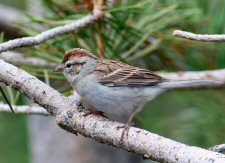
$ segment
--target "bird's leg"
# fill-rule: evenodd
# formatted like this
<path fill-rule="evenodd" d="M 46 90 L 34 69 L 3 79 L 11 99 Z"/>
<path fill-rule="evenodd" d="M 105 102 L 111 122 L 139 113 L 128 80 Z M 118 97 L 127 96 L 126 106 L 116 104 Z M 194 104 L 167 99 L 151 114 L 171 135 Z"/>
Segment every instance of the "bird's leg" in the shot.
<path fill-rule="evenodd" d="M 83 115 L 85 117 L 89 116 L 90 115 L 97 115 L 107 118 L 109 118 L 103 114 L 105 113 L 101 111 L 92 111 L 92 110 L 88 112 Z"/>
<path fill-rule="evenodd" d="M 120 140 L 123 144 L 125 136 L 128 137 L 130 127 L 134 125 L 134 123 L 132 123 L 132 120 L 137 113 L 138 113 L 139 109 L 135 109 L 130 116 L 127 122 L 124 126 L 118 126 L 117 129 L 123 128 L 123 131 L 121 136 L 121 140 Z"/>

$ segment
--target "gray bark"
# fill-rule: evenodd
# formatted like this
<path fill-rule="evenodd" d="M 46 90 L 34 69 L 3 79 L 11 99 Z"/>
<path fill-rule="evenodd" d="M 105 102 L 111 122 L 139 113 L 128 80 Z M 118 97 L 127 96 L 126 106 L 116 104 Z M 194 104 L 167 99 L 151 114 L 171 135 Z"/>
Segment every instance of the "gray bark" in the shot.
<path fill-rule="evenodd" d="M 30 115 L 29 118 L 29 132 L 30 138 L 31 160 L 32 163 L 42 163 L 44 162 L 51 163 L 109 163 L 121 162 L 126 163 L 137 163 L 142 160 L 141 157 L 131 153 L 101 144 L 93 140 L 79 135 L 77 136 L 61 129 L 56 125 L 54 121 L 54 117 L 47 116 L 42 116 Z"/>

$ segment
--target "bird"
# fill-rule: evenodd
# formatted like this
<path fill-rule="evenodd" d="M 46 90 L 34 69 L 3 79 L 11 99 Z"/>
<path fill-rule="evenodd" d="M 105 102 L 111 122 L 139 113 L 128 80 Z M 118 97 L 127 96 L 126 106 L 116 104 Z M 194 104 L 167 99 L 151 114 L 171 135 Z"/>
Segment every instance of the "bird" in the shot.
<path fill-rule="evenodd" d="M 83 106 L 97 112 L 103 112 L 108 117 L 123 121 L 125 116 L 128 118 L 126 127 L 125 128 L 129 130 L 129 126 L 132 124 L 132 120 L 135 115 L 142 110 L 143 106 L 160 94 L 168 90 L 178 88 L 184 88 L 190 86 L 197 86 L 202 84 L 206 84 L 213 81 L 205 80 L 179 80 L 173 81 L 160 76 L 153 72 L 153 71 L 142 68 L 136 67 L 121 62 L 103 58 L 99 58 L 87 50 L 79 48 L 74 48 L 65 52 L 62 63 L 54 70 L 63 73 L 73 88 L 81 97 Z"/>

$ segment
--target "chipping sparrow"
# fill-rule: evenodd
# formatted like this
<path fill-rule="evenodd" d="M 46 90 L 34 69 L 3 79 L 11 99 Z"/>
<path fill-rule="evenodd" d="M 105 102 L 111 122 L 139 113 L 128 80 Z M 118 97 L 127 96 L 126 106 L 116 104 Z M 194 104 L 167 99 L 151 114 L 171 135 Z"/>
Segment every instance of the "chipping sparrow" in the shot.
<path fill-rule="evenodd" d="M 121 117 L 121 115 L 130 116 L 129 121 L 130 122 L 135 114 L 141 110 L 145 103 L 153 99 L 158 95 L 163 92 L 170 89 L 197 85 L 202 84 L 209 82 L 209 81 L 192 80 L 182 81 L 171 81 L 157 75 L 149 70 L 131 66 L 120 62 L 106 59 L 98 58 L 91 53 L 85 50 L 77 48 L 66 51 L 62 64 L 58 66 L 55 70 L 58 71 L 63 72 L 66 77 L 76 92 L 81 96 L 83 105 L 95 111 L 100 111 L 104 112 L 107 116 L 115 118 L 117 117 Z"/>

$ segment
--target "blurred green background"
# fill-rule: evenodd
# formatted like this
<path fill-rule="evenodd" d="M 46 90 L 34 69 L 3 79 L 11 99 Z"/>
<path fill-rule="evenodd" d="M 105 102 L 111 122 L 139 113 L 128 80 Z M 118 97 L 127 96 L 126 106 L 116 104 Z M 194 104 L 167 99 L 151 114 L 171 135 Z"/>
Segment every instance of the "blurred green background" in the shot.
<path fill-rule="evenodd" d="M 172 31 L 176 29 L 180 29 L 196 33 L 223 34 L 225 29 L 225 0 L 219 0 L 214 1 L 208 0 L 182 0 L 147 0 L 143 1 L 127 0 L 117 0 L 114 5 L 107 9 L 112 15 L 97 23 L 69 34 L 57 37 L 38 46 L 25 48 L 16 49 L 27 56 L 33 56 L 42 58 L 46 60 L 59 63 L 62 59 L 64 51 L 74 47 L 80 47 L 91 51 L 100 57 L 103 57 L 122 61 L 133 65 L 142 67 L 157 71 L 190 71 L 223 68 L 225 67 L 225 48 L 224 43 L 204 43 L 185 40 L 172 36 Z M 141 127 L 158 134 L 188 144 L 207 148 L 208 147 L 225 142 L 225 112 L 224 89 L 218 90 L 198 90 L 172 91 L 161 95 L 147 105 L 137 118 L 137 120 Z M 32 6 L 32 1 L 21 1 L 17 4 L 12 0 L 0 0 L 0 4 L 3 4 L 20 9 L 26 13 L 27 19 L 18 20 L 15 25 L 20 29 L 21 34 L 26 35 L 34 35 L 38 33 L 42 30 L 71 22 L 75 19 L 79 19 L 88 13 L 86 3 L 82 1 L 70 0 L 44 0 L 42 9 L 43 14 L 35 14 L 27 11 L 28 6 Z M 27 131 L 26 116 L 0 113 L 0 152 L 0 162 L 14 163 L 18 162 L 29 163 L 29 153 L 28 144 L 29 137 Z M 71 89 L 62 74 L 56 74 L 50 69 L 44 69 L 36 67 L 26 66 L 20 66 L 24 69 L 45 81 L 49 81 L 49 84 L 66 95 L 70 95 Z M 8 40 L 6 34 L 4 40 Z"/>

